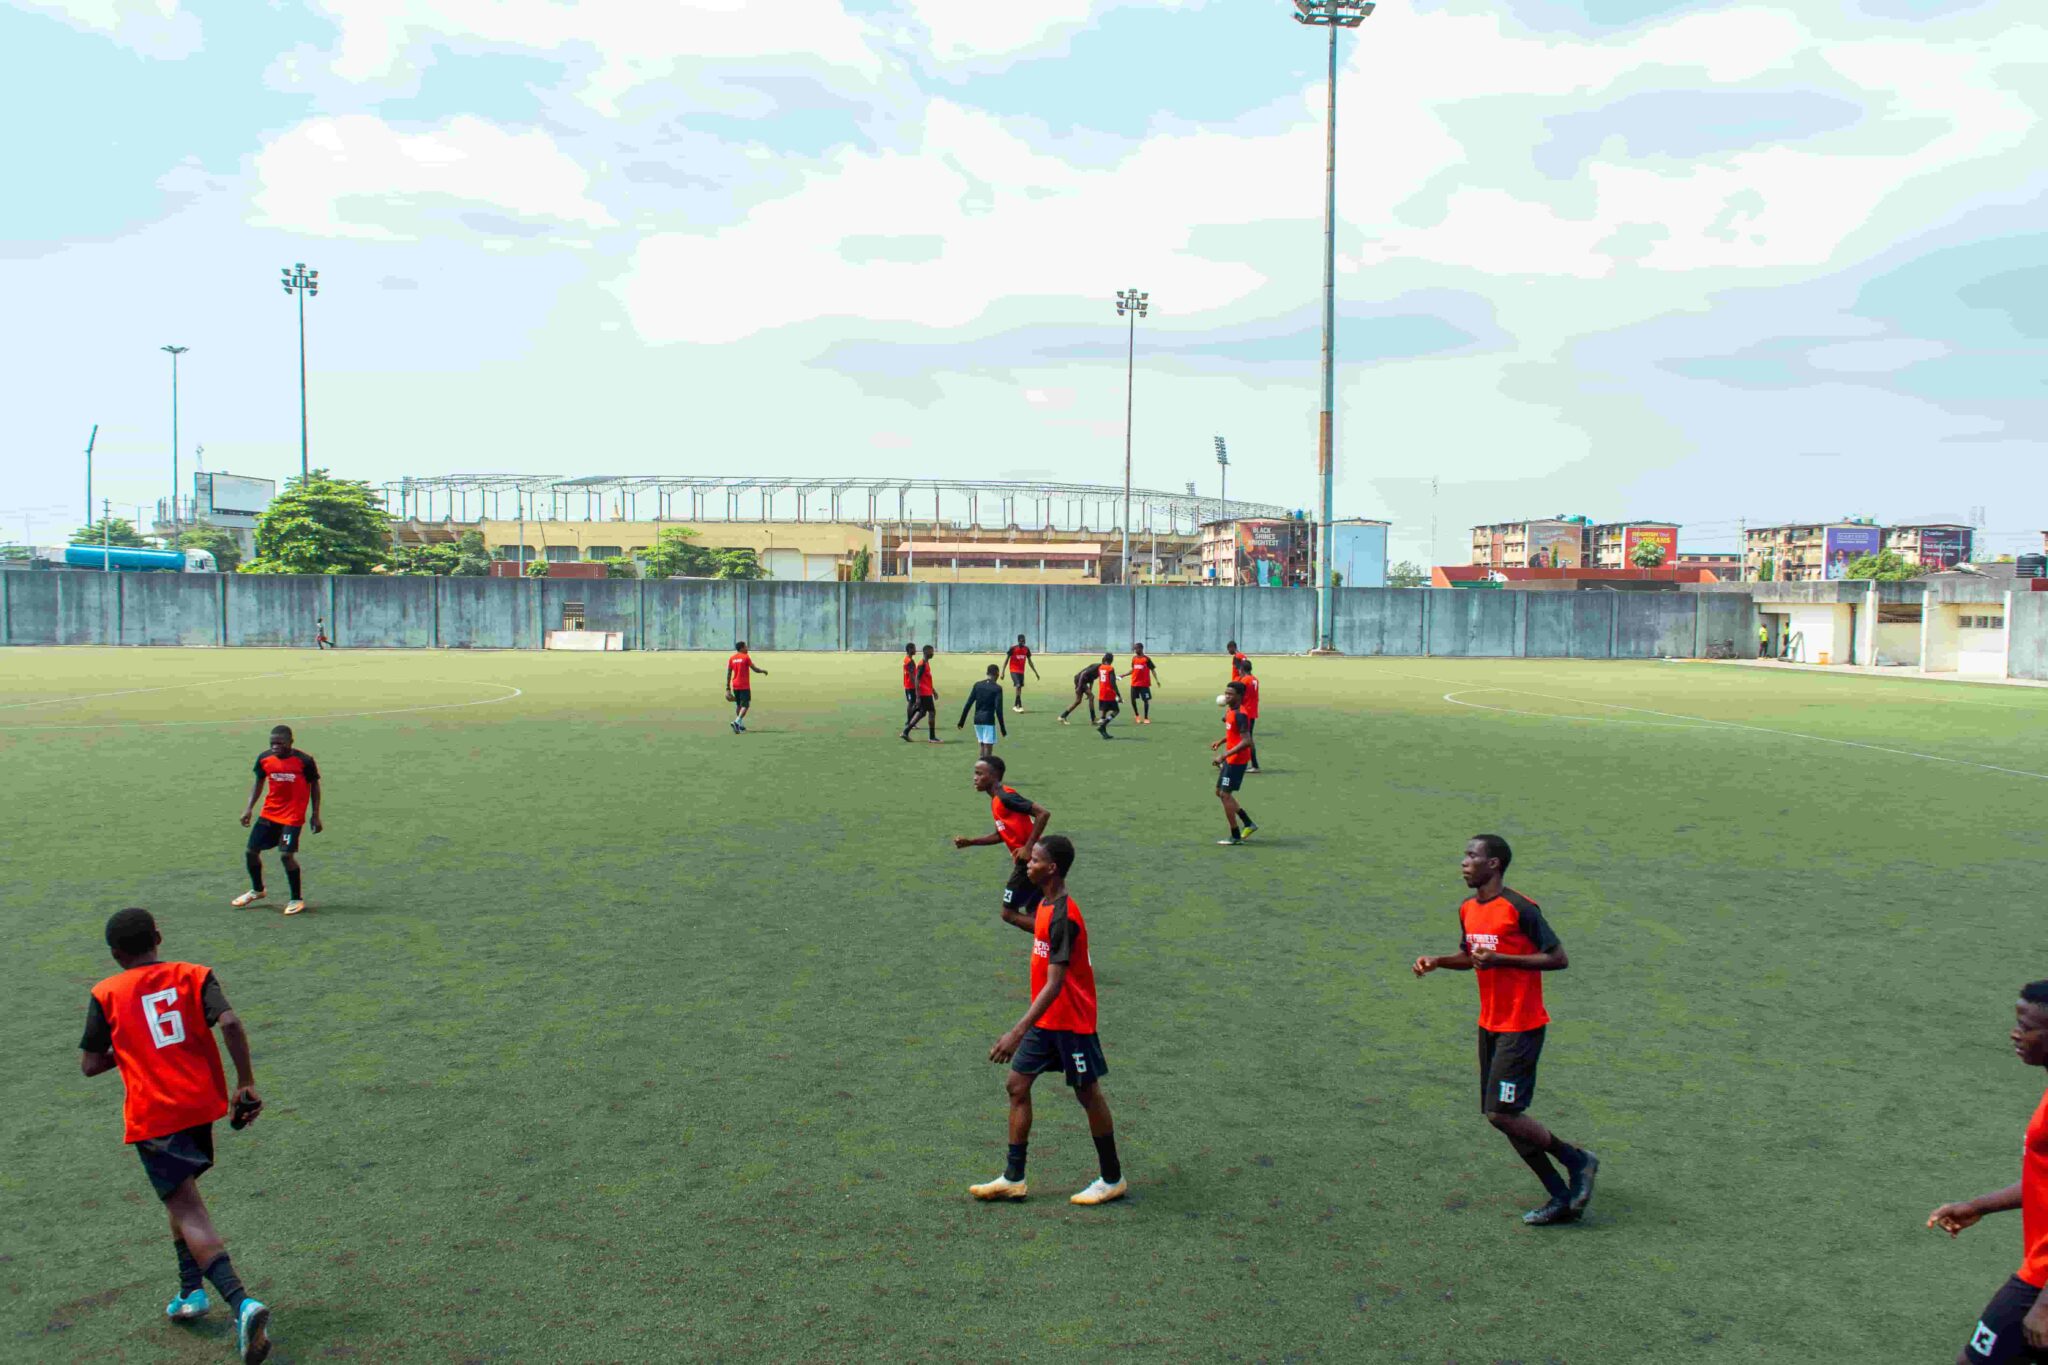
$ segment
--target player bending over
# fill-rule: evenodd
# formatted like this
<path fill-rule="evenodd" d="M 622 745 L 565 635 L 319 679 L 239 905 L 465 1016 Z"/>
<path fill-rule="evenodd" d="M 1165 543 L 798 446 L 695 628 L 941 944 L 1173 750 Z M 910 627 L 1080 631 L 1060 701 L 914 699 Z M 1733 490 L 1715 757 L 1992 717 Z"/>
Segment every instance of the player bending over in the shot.
<path fill-rule="evenodd" d="M 1097 1032 L 1096 989 L 1089 958 L 1087 927 L 1064 882 L 1076 855 L 1071 841 L 1055 834 L 1032 844 L 1026 872 L 1041 898 L 1029 914 L 1005 908 L 1002 918 L 1033 935 L 1030 1006 L 1017 1024 L 994 1043 L 988 1058 L 993 1063 L 1011 1062 L 1006 1087 L 1009 1103 L 1009 1144 L 1004 1175 L 969 1189 L 980 1200 L 1020 1200 L 1029 1193 L 1024 1171 L 1032 1119 L 1031 1090 L 1037 1075 L 1058 1068 L 1084 1110 L 1100 1162 L 1100 1176 L 1069 1200 L 1078 1205 L 1099 1205 L 1122 1197 L 1127 1191 L 1116 1149 L 1111 1111 L 1100 1084 L 1108 1069 Z"/>
<path fill-rule="evenodd" d="M 1049 823 L 1050 811 L 1022 796 L 1005 783 L 1006 764 L 1000 756 L 986 755 L 975 764 L 972 780 L 975 791 L 990 796 L 995 828 L 990 834 L 979 837 L 954 836 L 953 845 L 957 849 L 1001 843 L 1009 852 L 1013 863 L 1000 905 L 1004 914 L 1032 912 L 1040 896 L 1027 874 L 1028 854 Z"/>
<path fill-rule="evenodd" d="M 1542 972 L 1566 969 L 1567 955 L 1536 903 L 1503 886 L 1502 879 L 1513 858 L 1509 844 L 1501 836 L 1481 834 L 1468 841 L 1459 869 L 1473 895 L 1460 905 L 1461 947 L 1456 954 L 1418 957 L 1412 967 L 1417 978 L 1439 969 L 1476 970 L 1480 999 L 1478 1046 L 1482 1112 L 1536 1174 L 1550 1197 L 1546 1205 L 1523 1214 L 1524 1223 L 1539 1227 L 1579 1220 L 1591 1200 L 1599 1161 L 1592 1152 L 1565 1143 L 1525 1112 L 1533 1099 L 1537 1068 L 1549 1019 L 1543 1000 Z M 1564 1176 L 1551 1163 L 1552 1156 L 1566 1168 Z"/>
<path fill-rule="evenodd" d="M 245 1292 L 196 1184 L 214 1164 L 213 1125 L 231 1109 L 214 1028 L 219 1027 L 237 1071 L 232 1107 L 236 1129 L 254 1121 L 264 1106 L 255 1089 L 248 1035 L 209 967 L 159 959 L 160 934 L 148 910 L 132 908 L 117 911 L 106 923 L 105 940 L 120 971 L 92 987 L 81 1045 L 81 1071 L 88 1078 L 119 1068 L 124 1088 L 124 1141 L 135 1148 L 149 1181 L 167 1211 L 178 1267 L 180 1288 L 164 1308 L 174 1323 L 198 1319 L 211 1309 L 203 1281 L 210 1281 L 236 1317 L 238 1357 L 251 1365 L 269 1355 L 269 1308 Z"/>
<path fill-rule="evenodd" d="M 1212 751 L 1223 749 L 1212 762 L 1218 771 L 1215 791 L 1223 807 L 1229 828 L 1229 838 L 1216 841 L 1220 845 L 1235 846 L 1241 844 L 1244 837 L 1256 832 L 1258 828 L 1238 801 L 1237 794 L 1242 785 L 1249 756 L 1250 738 L 1245 726 L 1242 710 L 1244 690 L 1238 682 L 1233 681 L 1225 687 L 1225 736 L 1209 745 Z"/>
<path fill-rule="evenodd" d="M 2022 1263 L 1988 1303 L 1958 1359 L 1958 1364 L 2048 1361 L 2048 1242 L 2048 1093 L 2044 1093 L 2025 1131 L 2019 1183 L 1970 1200 L 1941 1205 L 1929 1216 L 1927 1225 L 1955 1235 L 1977 1223 L 1985 1214 L 2016 1209 L 2022 1210 Z M 2021 989 L 2009 1041 L 2021 1064 L 2031 1067 L 2048 1067 L 2048 979 L 2030 983 Z"/>
<path fill-rule="evenodd" d="M 756 673 L 766 676 L 768 671 L 753 661 L 745 641 L 737 641 L 733 655 L 728 658 L 725 689 L 726 699 L 735 705 L 735 714 L 729 726 L 735 733 L 744 733 L 751 702 L 751 674 Z"/>
<path fill-rule="evenodd" d="M 1025 669 L 1028 664 L 1034 679 L 1039 677 L 1031 651 L 1026 642 L 1026 636 L 1020 633 L 1017 637 L 1017 643 L 1006 654 L 1011 683 L 1014 690 L 1014 710 L 1021 713 L 1024 709 L 1022 702 Z"/>
<path fill-rule="evenodd" d="M 244 852 L 251 889 L 230 901 L 234 907 L 246 907 L 266 899 L 262 852 L 278 847 L 291 893 L 282 913 L 293 916 L 305 910 L 301 869 L 297 856 L 309 812 L 312 832 L 323 832 L 321 774 L 312 756 L 294 748 L 293 730 L 281 724 L 271 730 L 269 748 L 260 755 L 254 764 L 255 782 L 239 824 L 249 828 L 259 795 L 265 800 L 260 817 L 256 818 Z"/>
<path fill-rule="evenodd" d="M 1067 709 L 1060 714 L 1059 721 L 1063 725 L 1068 723 L 1067 717 L 1084 704 L 1088 707 L 1090 726 L 1097 725 L 1097 719 L 1094 695 L 1094 684 L 1099 674 L 1099 665 L 1091 663 L 1080 670 L 1073 679 L 1074 699 Z"/>
<path fill-rule="evenodd" d="M 989 758 L 993 753 L 999 734 L 1006 737 L 1006 726 L 1002 713 L 1003 695 L 996 664 L 986 668 L 986 677 L 974 684 L 963 707 L 956 729 L 965 727 L 969 711 L 973 711 L 980 758 Z"/>

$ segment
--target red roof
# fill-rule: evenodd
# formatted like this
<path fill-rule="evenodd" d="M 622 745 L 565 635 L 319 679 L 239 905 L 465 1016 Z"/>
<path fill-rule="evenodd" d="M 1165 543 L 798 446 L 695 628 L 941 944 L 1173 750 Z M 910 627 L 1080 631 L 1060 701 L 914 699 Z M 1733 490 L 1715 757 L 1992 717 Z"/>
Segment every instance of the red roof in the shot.
<path fill-rule="evenodd" d="M 1432 569 L 1432 586 L 1446 587 L 1485 582 L 1495 575 L 1509 583 L 1542 581 L 1631 582 L 1655 582 L 1703 584 L 1723 581 L 1712 569 L 1665 567 L 1654 569 L 1623 569 L 1578 567 L 1556 568 L 1493 568 L 1483 565 L 1445 565 Z"/>

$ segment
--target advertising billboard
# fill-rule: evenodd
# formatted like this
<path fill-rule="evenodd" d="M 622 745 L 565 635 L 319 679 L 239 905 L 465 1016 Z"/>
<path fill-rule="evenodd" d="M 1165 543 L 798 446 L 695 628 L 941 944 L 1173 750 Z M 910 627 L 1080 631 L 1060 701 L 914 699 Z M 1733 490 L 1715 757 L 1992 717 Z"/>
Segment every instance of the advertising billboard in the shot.
<path fill-rule="evenodd" d="M 1924 568 L 1931 570 L 1949 570 L 1972 557 L 1973 528 L 1957 526 L 1953 527 L 1929 527 L 1921 530 L 1919 561 Z"/>
<path fill-rule="evenodd" d="M 1843 579 L 1850 563 L 1865 556 L 1879 554 L 1883 543 L 1883 529 L 1873 526 L 1841 526 L 1825 528 L 1823 544 L 1824 577 L 1831 580 Z"/>
<path fill-rule="evenodd" d="M 1285 586 L 1289 584 L 1289 560 L 1297 558 L 1296 530 L 1302 523 L 1274 520 L 1242 520 L 1236 523 L 1240 572 L 1238 582 L 1259 586 Z"/>
<path fill-rule="evenodd" d="M 1677 528 L 1673 526 L 1645 526 L 1626 527 L 1623 538 L 1623 567 L 1636 568 L 1635 554 L 1639 545 L 1655 544 L 1663 551 L 1660 566 L 1670 566 L 1677 558 Z"/>
<path fill-rule="evenodd" d="M 1530 568 L 1573 568 L 1583 566 L 1583 535 L 1580 527 L 1571 523 L 1547 523 L 1531 523 L 1528 528 L 1527 563 Z"/>
<path fill-rule="evenodd" d="M 210 486 L 210 506 L 217 512 L 256 517 L 267 509 L 275 494 L 275 480 L 251 478 L 214 472 L 208 478 Z"/>

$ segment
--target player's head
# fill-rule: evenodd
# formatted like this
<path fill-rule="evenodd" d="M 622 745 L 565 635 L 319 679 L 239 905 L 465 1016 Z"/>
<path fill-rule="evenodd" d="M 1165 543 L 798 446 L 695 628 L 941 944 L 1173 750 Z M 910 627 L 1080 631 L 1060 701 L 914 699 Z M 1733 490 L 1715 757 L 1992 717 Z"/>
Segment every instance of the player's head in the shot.
<path fill-rule="evenodd" d="M 1071 840 L 1062 835 L 1048 835 L 1037 841 L 1033 846 L 1027 862 L 1026 876 L 1036 886 L 1043 887 L 1054 879 L 1064 880 L 1072 866 L 1075 858 L 1075 850 Z"/>
<path fill-rule="evenodd" d="M 1143 654 L 1145 647 L 1143 642 L 1134 642 L 1134 653 L 1139 654 Z"/>
<path fill-rule="evenodd" d="M 1006 765 L 1003 759 L 994 755 L 977 760 L 973 773 L 973 785 L 976 790 L 984 793 L 993 792 L 1003 781 L 1006 771 Z"/>
<path fill-rule="evenodd" d="M 2023 1063 L 2032 1066 L 2048 1066 L 2048 980 L 2039 980 L 2022 987 L 2017 1005 L 2015 1026 L 2010 1036 L 2015 1053 Z"/>
<path fill-rule="evenodd" d="M 294 733 L 290 726 L 278 725 L 271 730 L 269 738 L 269 746 L 272 752 L 280 756 L 288 754 L 294 743 Z"/>
<path fill-rule="evenodd" d="M 1245 699 L 1246 691 L 1242 683 L 1234 680 L 1226 684 L 1225 690 L 1226 706 L 1234 709 L 1240 707 Z"/>
<path fill-rule="evenodd" d="M 997 679 L 999 674 L 999 665 L 991 664 L 986 667 L 987 677 L 992 680 Z"/>
<path fill-rule="evenodd" d="M 740 654 L 745 654 L 749 651 L 747 644 L 744 640 L 736 641 L 735 647 L 735 651 Z"/>
<path fill-rule="evenodd" d="M 935 651 L 935 647 L 931 645 L 925 645 L 922 650 L 923 658 L 927 660 L 931 659 L 934 655 Z"/>
<path fill-rule="evenodd" d="M 1472 837 L 1468 842 L 1461 863 L 1461 874 L 1467 885 L 1476 888 L 1495 877 L 1504 876 L 1512 861 L 1512 851 L 1507 841 L 1499 835 L 1481 834 Z"/>
<path fill-rule="evenodd" d="M 105 928 L 105 941 L 117 961 L 124 962 L 149 956 L 161 942 L 160 935 L 152 915 L 146 909 L 130 907 L 120 910 L 110 917 Z"/>
<path fill-rule="evenodd" d="M 1020 632 L 1017 637 L 1017 642 L 1020 646 L 1026 644 L 1026 635 Z"/>
<path fill-rule="evenodd" d="M 1234 639 L 1227 642 L 1226 647 L 1227 651 L 1234 656 L 1238 653 L 1238 644 Z"/>
<path fill-rule="evenodd" d="M 905 653 L 906 657 L 913 657 L 917 651 L 914 642 L 907 642 L 905 646 Z"/>
<path fill-rule="evenodd" d="M 1233 668 L 1237 676 L 1242 677 L 1253 675 L 1253 665 L 1249 658 L 1241 656 L 1233 660 Z"/>

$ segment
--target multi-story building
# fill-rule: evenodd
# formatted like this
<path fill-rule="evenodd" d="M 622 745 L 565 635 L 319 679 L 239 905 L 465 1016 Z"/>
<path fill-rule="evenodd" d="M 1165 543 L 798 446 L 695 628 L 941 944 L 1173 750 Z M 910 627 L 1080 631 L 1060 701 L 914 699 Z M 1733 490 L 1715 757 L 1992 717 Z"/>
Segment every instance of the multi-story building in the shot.
<path fill-rule="evenodd" d="M 1688 551 L 1680 553 L 1666 567 L 1683 570 L 1706 570 L 1715 574 L 1717 581 L 1728 581 L 1740 579 L 1744 557 L 1741 552 L 1700 552 Z"/>
<path fill-rule="evenodd" d="M 1931 572 L 1945 571 L 1974 558 L 1974 528 L 1968 525 L 1948 523 L 1925 524 L 1884 527 L 1884 547 L 1918 563 Z"/>
<path fill-rule="evenodd" d="M 1472 564 L 1489 568 L 1576 568 L 1585 564 L 1587 520 L 1581 517 L 1559 517 L 1472 527 Z"/>
<path fill-rule="evenodd" d="M 1747 580 L 1810 581 L 1842 578 L 1848 564 L 1861 557 L 1878 553 L 1885 545 L 1885 529 L 1866 519 L 1846 519 L 1832 523 L 1799 523 L 1750 528 L 1745 533 L 1743 577 Z"/>
<path fill-rule="evenodd" d="M 1669 565 L 1678 558 L 1678 524 L 1653 521 L 1631 521 L 1593 525 L 1586 529 L 1584 563 L 1590 567 L 1614 569 L 1636 568 L 1635 555 L 1641 545 L 1654 544 L 1662 551 L 1661 565 Z"/>

